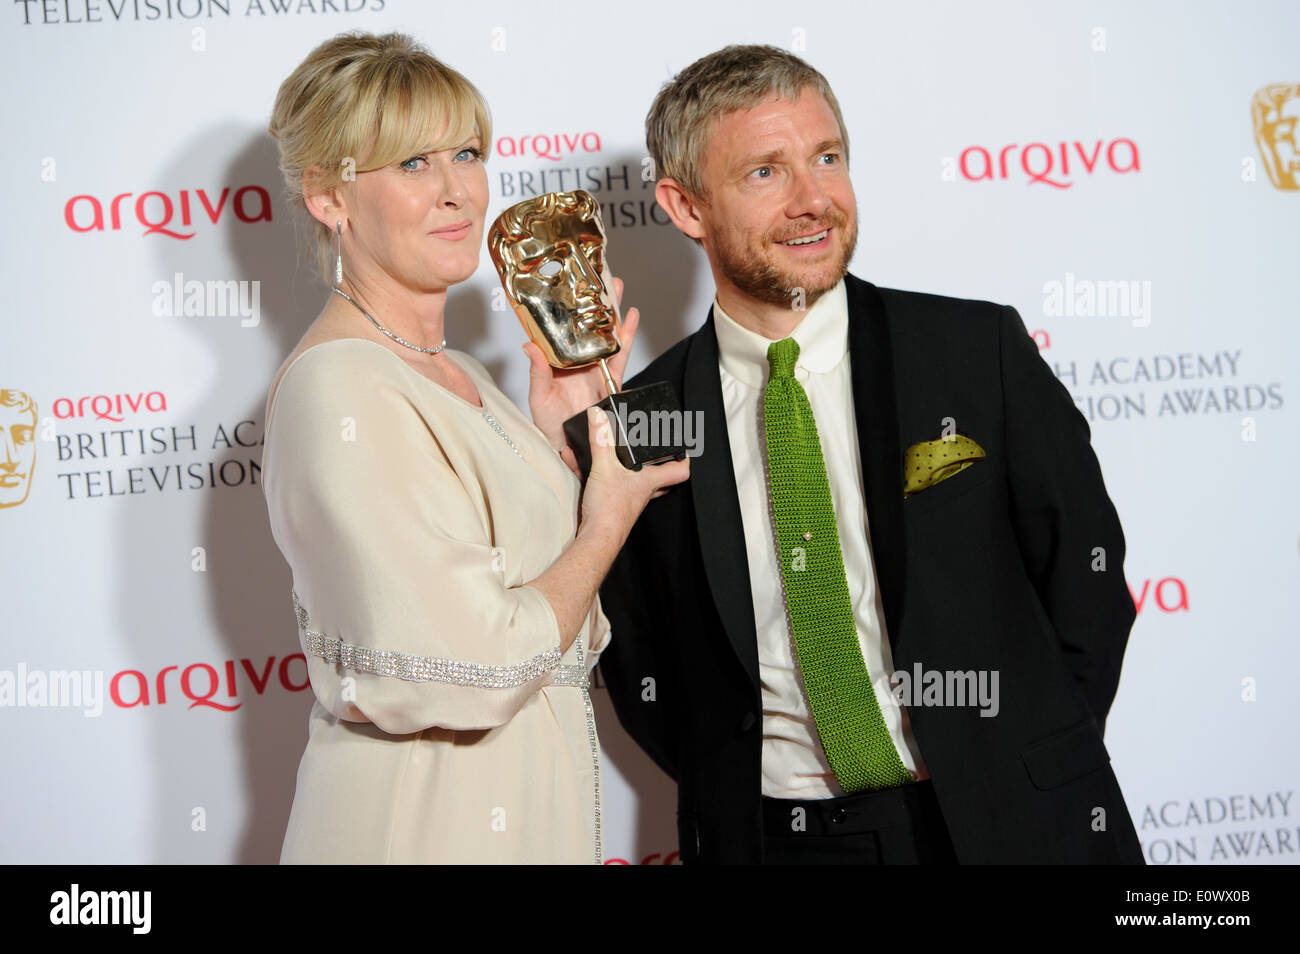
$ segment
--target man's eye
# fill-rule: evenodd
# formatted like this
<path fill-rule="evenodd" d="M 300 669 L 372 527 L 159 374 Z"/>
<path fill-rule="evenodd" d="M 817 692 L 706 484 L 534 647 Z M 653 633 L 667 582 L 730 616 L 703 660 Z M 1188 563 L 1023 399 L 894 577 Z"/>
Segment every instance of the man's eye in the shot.
<path fill-rule="evenodd" d="M 839 155 L 835 153 L 827 153 L 818 158 L 822 160 L 824 165 L 831 165 L 837 163 L 839 160 Z"/>
<path fill-rule="evenodd" d="M 770 167 L 760 167 L 752 173 L 753 178 L 766 179 L 771 178 L 772 170 Z"/>

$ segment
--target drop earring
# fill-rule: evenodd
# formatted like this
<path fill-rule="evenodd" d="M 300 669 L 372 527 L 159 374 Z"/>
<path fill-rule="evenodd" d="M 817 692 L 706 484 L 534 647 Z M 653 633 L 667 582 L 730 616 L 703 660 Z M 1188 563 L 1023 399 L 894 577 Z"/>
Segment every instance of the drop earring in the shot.
<path fill-rule="evenodd" d="M 342 269 L 341 246 L 341 220 L 336 223 L 336 255 L 334 281 L 335 286 L 341 284 L 343 274 Z"/>

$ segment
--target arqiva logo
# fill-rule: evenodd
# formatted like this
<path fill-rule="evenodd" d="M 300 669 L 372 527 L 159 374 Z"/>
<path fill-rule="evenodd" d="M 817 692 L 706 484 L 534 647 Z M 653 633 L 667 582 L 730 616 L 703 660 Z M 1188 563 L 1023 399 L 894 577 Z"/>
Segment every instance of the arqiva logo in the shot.
<path fill-rule="evenodd" d="M 63 397 L 54 400 L 53 411 L 56 418 L 63 419 L 93 415 L 96 419 L 123 422 L 126 415 L 138 413 L 142 409 L 149 412 L 162 412 L 167 410 L 166 395 L 159 391 L 128 393 L 129 394 L 82 396 L 74 403 L 71 398 Z"/>
<path fill-rule="evenodd" d="M 192 238 L 197 233 L 192 230 L 186 234 L 170 227 L 192 228 L 196 222 L 203 224 L 204 217 L 212 224 L 218 223 L 226 209 L 230 209 L 239 221 L 248 223 L 272 221 L 272 206 L 270 196 L 266 189 L 257 185 L 246 185 L 235 190 L 232 197 L 230 187 L 223 187 L 218 197 L 212 197 L 203 189 L 194 189 L 194 202 L 189 189 L 181 189 L 175 202 L 166 192 L 154 190 L 139 194 L 129 192 L 116 195 L 105 203 L 95 196 L 87 194 L 72 196 L 64 206 L 65 223 L 73 232 L 105 232 L 105 207 L 107 203 L 109 223 L 107 230 L 122 230 L 123 202 L 134 197 L 134 201 L 126 203 L 135 220 L 143 229 L 142 235 L 159 234 L 182 240 Z M 200 209 L 193 208 L 195 200 Z M 179 212 L 179 222 L 174 222 Z"/>
<path fill-rule="evenodd" d="M 208 663 L 193 663 L 182 669 L 176 665 L 164 666 L 155 676 L 153 682 L 154 693 L 151 700 L 150 679 L 140 670 L 122 670 L 110 679 L 110 699 L 119 708 L 168 704 L 168 673 L 179 672 L 174 683 L 189 702 L 188 709 L 204 707 L 226 712 L 235 711 L 243 704 L 238 700 L 239 688 L 235 659 L 224 662 L 224 683 L 217 669 Z M 238 660 L 247 681 L 258 697 L 272 684 L 273 671 L 279 687 L 288 692 L 298 692 L 310 688 L 304 653 L 295 653 L 281 658 L 277 666 L 275 656 L 269 656 L 260 672 L 251 659 L 245 658 Z M 294 665 L 297 661 L 301 663 L 300 669 Z"/>
<path fill-rule="evenodd" d="M 601 151 L 601 142 L 599 134 L 592 131 L 578 133 L 528 134 L 517 137 L 504 136 L 496 139 L 496 152 L 499 157 L 522 157 L 533 156 L 558 162 L 565 154 L 574 154 L 580 151 L 588 153 L 597 153 Z"/>
<path fill-rule="evenodd" d="M 1009 144 L 998 150 L 996 160 L 990 150 L 982 146 L 970 146 L 962 151 L 955 165 L 964 179 L 971 181 L 1017 178 L 1023 173 L 1029 185 L 1042 184 L 1061 189 L 1072 188 L 1071 176 L 1080 174 L 1089 175 L 1106 170 L 1120 174 L 1141 171 L 1138 145 L 1128 137 L 1107 141 L 1099 139 L 1087 144 L 1080 141 L 1053 143 Z M 956 179 L 951 166 L 953 159 L 945 160 L 944 178 Z"/>

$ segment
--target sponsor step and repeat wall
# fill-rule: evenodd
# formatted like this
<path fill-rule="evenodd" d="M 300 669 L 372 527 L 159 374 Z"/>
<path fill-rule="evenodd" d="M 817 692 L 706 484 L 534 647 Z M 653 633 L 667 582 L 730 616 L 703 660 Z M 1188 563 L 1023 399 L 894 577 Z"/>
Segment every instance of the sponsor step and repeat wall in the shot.
<path fill-rule="evenodd" d="M 658 86 L 697 57 L 732 42 L 767 42 L 799 53 L 827 75 L 843 104 L 862 229 L 852 271 L 876 284 L 1014 304 L 1086 420 L 1129 543 L 1124 569 L 1138 612 L 1105 738 L 1150 864 L 1294 864 L 1300 856 L 1300 747 L 1297 743 L 1300 593 L 1297 252 L 1300 248 L 1300 7 L 1290 3 L 864 3 L 841 0 L 808 8 L 757 0 L 735 9 L 676 0 L 650 5 L 417 2 L 413 0 L 17 0 L 0 11 L 0 48 L 8 86 L 3 174 L 6 311 L 0 345 L 0 721 L 6 770 L 0 778 L 1 860 L 9 862 L 271 862 L 278 858 L 312 699 L 290 600 L 290 574 L 270 536 L 261 482 L 264 405 L 271 376 L 327 299 L 290 219 L 266 123 L 278 84 L 319 41 L 344 30 L 407 31 L 481 87 L 494 113 L 489 220 L 507 205 L 546 191 L 585 188 L 600 200 L 612 266 L 644 316 L 631 361 L 633 371 L 703 322 L 712 294 L 706 260 L 655 205 L 642 119 Z M 623 735 L 599 681 L 593 692 L 602 744 L 606 858 L 611 864 L 675 862 L 674 787 Z M 450 295 L 447 340 L 481 359 L 509 395 L 526 408 L 524 336 L 484 252 L 478 275 Z"/>

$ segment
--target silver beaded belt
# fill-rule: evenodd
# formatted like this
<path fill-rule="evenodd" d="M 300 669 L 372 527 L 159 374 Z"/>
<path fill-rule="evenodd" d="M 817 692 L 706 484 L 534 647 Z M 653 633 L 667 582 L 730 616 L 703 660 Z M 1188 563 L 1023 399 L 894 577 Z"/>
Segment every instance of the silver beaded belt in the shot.
<path fill-rule="evenodd" d="M 551 686 L 564 686 L 588 689 L 590 685 L 589 672 L 585 666 L 573 665 L 558 665 L 556 669 L 556 676 Z"/>

